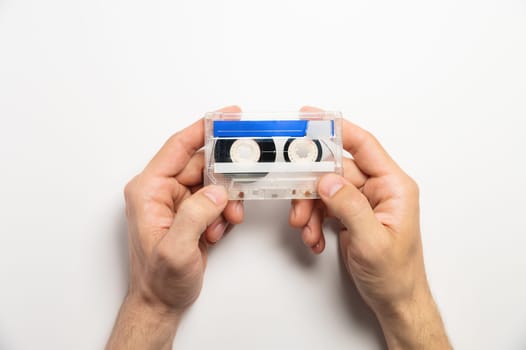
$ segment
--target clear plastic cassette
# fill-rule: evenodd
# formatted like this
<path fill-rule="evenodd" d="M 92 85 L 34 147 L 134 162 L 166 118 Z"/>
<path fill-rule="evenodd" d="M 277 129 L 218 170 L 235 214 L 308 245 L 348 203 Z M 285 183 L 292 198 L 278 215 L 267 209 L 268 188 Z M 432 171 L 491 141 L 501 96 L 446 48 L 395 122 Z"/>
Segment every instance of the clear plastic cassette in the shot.
<path fill-rule="evenodd" d="M 205 115 L 205 157 L 204 184 L 222 185 L 227 189 L 230 199 L 271 199 L 318 198 L 317 183 L 321 176 L 328 173 L 342 174 L 341 114 L 337 112 L 242 113 L 241 113 L 210 112 Z"/>

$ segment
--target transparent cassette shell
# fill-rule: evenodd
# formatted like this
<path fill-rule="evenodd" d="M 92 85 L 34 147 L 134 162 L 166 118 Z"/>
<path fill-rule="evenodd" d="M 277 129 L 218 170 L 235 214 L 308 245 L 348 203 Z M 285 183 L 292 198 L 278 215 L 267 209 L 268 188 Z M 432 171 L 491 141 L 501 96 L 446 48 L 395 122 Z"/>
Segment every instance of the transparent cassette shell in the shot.
<path fill-rule="evenodd" d="M 319 198 L 317 191 L 317 184 L 320 177 L 329 173 L 343 174 L 342 163 L 341 112 L 319 112 L 251 113 L 247 112 L 237 113 L 211 112 L 205 115 L 205 156 L 204 185 L 213 184 L 224 186 L 228 190 L 229 199 L 257 200 L 270 199 L 310 199 Z"/>

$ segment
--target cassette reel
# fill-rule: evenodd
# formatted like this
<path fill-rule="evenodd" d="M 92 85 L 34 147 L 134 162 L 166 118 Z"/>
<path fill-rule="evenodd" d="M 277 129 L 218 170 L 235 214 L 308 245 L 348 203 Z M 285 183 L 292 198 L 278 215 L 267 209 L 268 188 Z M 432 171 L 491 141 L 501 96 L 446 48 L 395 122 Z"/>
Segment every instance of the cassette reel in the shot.
<path fill-rule="evenodd" d="M 323 175 L 329 173 L 342 174 L 341 114 L 337 112 L 257 113 L 234 113 L 212 112 L 205 115 L 205 184 L 215 184 L 225 186 L 231 199 L 271 199 L 318 198 L 316 187 L 318 179 Z"/>

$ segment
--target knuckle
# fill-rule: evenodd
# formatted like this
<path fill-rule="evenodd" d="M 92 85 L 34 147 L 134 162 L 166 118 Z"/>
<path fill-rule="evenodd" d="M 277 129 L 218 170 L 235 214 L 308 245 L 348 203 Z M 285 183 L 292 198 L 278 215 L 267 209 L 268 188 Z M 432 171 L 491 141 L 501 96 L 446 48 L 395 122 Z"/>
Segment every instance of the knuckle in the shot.
<path fill-rule="evenodd" d="M 360 144 L 364 144 L 375 140 L 375 136 L 370 132 L 368 130 L 362 129 L 361 128 L 361 132 L 354 136 Z"/>
<path fill-rule="evenodd" d="M 176 142 L 179 137 L 180 133 L 180 131 L 178 131 L 174 133 L 165 141 L 165 145 L 171 145 L 175 142 Z"/>
<path fill-rule="evenodd" d="M 136 176 L 130 180 L 125 186 L 123 191 L 124 193 L 125 200 L 128 201 L 134 196 L 137 190 L 137 176 Z"/>
<path fill-rule="evenodd" d="M 123 191 L 126 207 L 126 215 L 129 217 L 135 213 L 137 208 L 143 204 L 147 198 L 145 196 L 146 192 L 146 188 L 145 184 L 144 177 L 141 173 L 132 178 L 125 186 Z"/>
<path fill-rule="evenodd" d="M 385 232 L 381 232 L 381 227 L 372 230 L 366 238 L 355 242 L 349 245 L 348 254 L 361 265 L 368 266 L 379 266 L 388 261 L 392 261 L 393 247 L 392 239 Z"/>
<path fill-rule="evenodd" d="M 179 207 L 178 211 L 178 215 L 180 215 L 184 217 L 186 221 L 190 221 L 190 223 L 195 225 L 199 225 L 202 215 L 202 211 L 200 205 L 194 200 L 188 199 L 183 201 Z"/>
<path fill-rule="evenodd" d="M 188 149 L 189 149 L 187 141 L 183 138 L 184 134 L 180 131 L 172 135 L 168 141 L 167 142 L 170 146 L 171 148 L 181 150 L 187 154 L 187 156 L 191 156 L 193 152 L 189 152 Z"/>
<path fill-rule="evenodd" d="M 352 213 L 358 214 L 363 210 L 366 208 L 367 202 L 363 196 L 359 195 L 355 195 L 351 197 L 350 197 L 348 201 L 348 210 Z"/>
<path fill-rule="evenodd" d="M 365 144 L 369 146 L 375 145 L 379 145 L 380 144 L 376 136 L 369 131 L 364 129 L 364 133 L 363 137 L 364 143 Z"/>
<path fill-rule="evenodd" d="M 378 142 L 378 141 L 375 135 L 373 134 L 369 131 L 364 129 L 364 136 L 365 138 L 374 142 Z"/>
<path fill-rule="evenodd" d="M 368 208 L 369 204 L 367 199 L 361 192 L 357 191 L 348 188 L 343 192 L 344 197 L 340 204 L 340 212 L 348 218 L 352 218 L 359 215 Z"/>
<path fill-rule="evenodd" d="M 157 247 L 156 252 L 156 256 L 158 263 L 162 264 L 166 264 L 167 262 L 171 261 L 172 257 L 172 250 L 167 248 L 169 247 L 165 244 L 159 244 Z"/>
<path fill-rule="evenodd" d="M 182 146 L 181 138 L 181 134 L 180 132 L 176 132 L 176 133 L 172 135 L 168 141 L 171 145 L 171 146 L 175 147 Z"/>
<path fill-rule="evenodd" d="M 420 188 L 418 184 L 415 180 L 412 179 L 413 187 L 413 191 L 416 196 L 419 197 L 420 193 Z"/>
<path fill-rule="evenodd" d="M 414 179 L 409 176 L 407 176 L 404 182 L 404 188 L 407 194 L 413 197 L 419 197 L 420 191 L 418 184 Z"/>
<path fill-rule="evenodd" d="M 198 247 L 181 242 L 175 246 L 164 244 L 161 242 L 156 249 L 154 265 L 158 267 L 161 266 L 167 269 L 165 273 L 173 273 L 181 270 L 185 270 L 189 266 L 195 265 L 196 261 L 195 260 L 200 258 L 200 254 L 197 254 L 195 250 Z"/>

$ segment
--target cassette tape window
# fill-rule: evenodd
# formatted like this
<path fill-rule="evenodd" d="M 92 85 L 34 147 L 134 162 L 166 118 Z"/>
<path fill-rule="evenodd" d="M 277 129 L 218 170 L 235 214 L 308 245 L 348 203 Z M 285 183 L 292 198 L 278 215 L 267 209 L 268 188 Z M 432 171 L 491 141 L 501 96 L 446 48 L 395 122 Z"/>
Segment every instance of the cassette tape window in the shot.
<path fill-rule="evenodd" d="M 337 112 L 240 113 L 211 112 L 205 115 L 205 184 L 223 185 L 227 190 L 231 199 L 272 199 L 317 198 L 316 186 L 319 178 L 326 173 L 342 173 L 341 113 Z"/>

